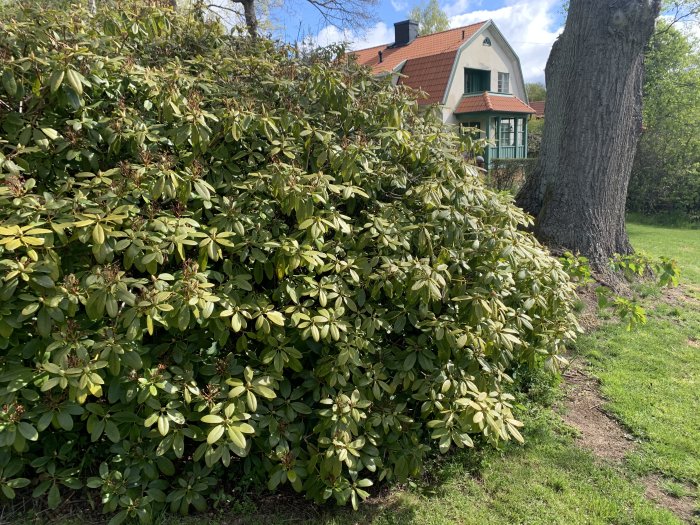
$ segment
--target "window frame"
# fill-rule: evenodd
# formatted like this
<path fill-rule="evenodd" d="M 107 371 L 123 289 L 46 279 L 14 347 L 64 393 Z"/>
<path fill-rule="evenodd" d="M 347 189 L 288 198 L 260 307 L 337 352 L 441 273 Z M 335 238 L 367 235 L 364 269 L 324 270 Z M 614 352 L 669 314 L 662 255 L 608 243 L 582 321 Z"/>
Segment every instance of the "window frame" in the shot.
<path fill-rule="evenodd" d="M 516 117 L 506 117 L 500 119 L 497 126 L 498 138 L 501 147 L 515 147 L 517 144 L 517 138 L 515 133 Z"/>
<path fill-rule="evenodd" d="M 510 72 L 498 72 L 498 93 L 510 94 Z"/>
<path fill-rule="evenodd" d="M 491 70 L 485 70 L 465 67 L 464 72 L 463 91 L 465 95 L 471 95 L 485 92 L 486 91 L 490 91 L 491 87 Z M 479 84 L 475 86 L 474 85 L 470 86 L 470 80 L 474 80 L 473 84 Z M 468 89 L 469 86 L 473 89 Z"/>

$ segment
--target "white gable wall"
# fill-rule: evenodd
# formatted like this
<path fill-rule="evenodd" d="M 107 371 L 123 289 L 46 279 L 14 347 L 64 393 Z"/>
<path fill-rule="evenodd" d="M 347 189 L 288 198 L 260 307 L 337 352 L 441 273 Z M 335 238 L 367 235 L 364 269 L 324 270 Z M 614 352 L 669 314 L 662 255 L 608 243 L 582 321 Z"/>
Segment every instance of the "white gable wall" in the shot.
<path fill-rule="evenodd" d="M 525 87 L 518 60 L 501 35 L 493 26 L 489 25 L 473 37 L 471 41 L 457 54 L 456 65 L 453 69 L 453 77 L 448 85 L 448 89 L 443 110 L 443 120 L 448 123 L 457 123 L 453 113 L 464 93 L 464 68 L 471 68 L 491 71 L 491 91 L 495 93 L 498 89 L 498 72 L 510 72 L 510 93 L 524 101 L 526 100 Z M 491 41 L 492 46 L 483 46 L 483 40 L 488 37 Z"/>

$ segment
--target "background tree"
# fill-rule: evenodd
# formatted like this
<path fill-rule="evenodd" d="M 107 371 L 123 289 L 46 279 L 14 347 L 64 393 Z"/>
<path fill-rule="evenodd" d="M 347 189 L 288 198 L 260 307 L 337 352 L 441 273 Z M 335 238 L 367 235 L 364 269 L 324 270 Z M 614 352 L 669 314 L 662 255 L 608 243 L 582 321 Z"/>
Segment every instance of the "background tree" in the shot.
<path fill-rule="evenodd" d="M 544 84 L 540 82 L 535 82 L 533 83 L 526 83 L 525 86 L 528 99 L 529 102 L 538 101 L 544 101 L 546 96 L 546 89 Z"/>
<path fill-rule="evenodd" d="M 688 218 L 700 219 L 700 135 L 696 126 L 700 119 L 700 56 L 696 40 L 661 21 L 646 53 L 643 115 L 645 129 L 638 146 L 634 162 L 628 197 L 628 209 L 648 214 L 654 213 L 675 214 Z"/>
<path fill-rule="evenodd" d="M 546 68 L 548 105 L 541 150 L 536 168 L 517 196 L 517 203 L 536 218 L 535 232 L 541 240 L 553 247 L 563 247 L 587 255 L 596 271 L 607 272 L 609 258 L 616 253 L 632 252 L 625 228 L 625 201 L 636 145 L 642 129 L 642 90 L 644 50 L 652 35 L 661 6 L 661 0 L 571 0 L 564 31 L 554 44 Z"/>
<path fill-rule="evenodd" d="M 449 20 L 445 12 L 441 9 L 437 0 L 430 0 L 425 4 L 421 4 L 415 5 L 408 15 L 410 19 L 418 22 L 420 34 L 430 34 L 449 29 Z"/>
<path fill-rule="evenodd" d="M 239 18 L 245 25 L 250 35 L 254 37 L 258 35 L 260 27 L 260 13 L 268 14 L 271 7 L 270 0 L 155 0 L 150 2 L 144 0 L 144 4 L 148 3 L 161 7 L 169 7 L 175 10 L 192 8 L 201 12 L 207 11 L 221 16 L 223 12 L 233 15 L 233 20 L 237 22 Z M 327 23 L 343 28 L 363 28 L 370 19 L 369 7 L 377 3 L 377 0 L 281 0 L 277 7 L 284 4 L 293 9 L 294 3 L 307 3 L 313 6 L 321 15 Z M 101 0 L 87 0 L 88 10 L 94 13 Z M 231 19 L 223 17 L 224 21 L 230 23 Z"/>
<path fill-rule="evenodd" d="M 528 138 L 527 142 L 528 150 L 528 157 L 533 158 L 539 156 L 541 147 L 544 124 L 545 120 L 543 119 L 537 119 L 531 118 L 528 124 Z"/>

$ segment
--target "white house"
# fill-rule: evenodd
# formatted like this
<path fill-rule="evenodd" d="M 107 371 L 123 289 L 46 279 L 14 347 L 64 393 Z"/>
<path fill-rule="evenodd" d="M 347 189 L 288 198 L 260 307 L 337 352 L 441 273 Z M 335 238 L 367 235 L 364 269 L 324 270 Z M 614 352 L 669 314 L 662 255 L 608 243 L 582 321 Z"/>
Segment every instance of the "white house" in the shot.
<path fill-rule="evenodd" d="M 395 24 L 395 42 L 353 52 L 359 63 L 369 66 L 376 75 L 391 74 L 395 83 L 403 84 L 426 92 L 426 98 L 419 100 L 419 104 L 439 106 L 445 123 L 479 128 L 493 144 L 485 153 L 487 162 L 499 158 L 523 158 L 527 156 L 527 123 L 529 116 L 536 112 L 528 104 L 519 58 L 492 20 L 419 37 L 417 22 L 408 20 Z"/>

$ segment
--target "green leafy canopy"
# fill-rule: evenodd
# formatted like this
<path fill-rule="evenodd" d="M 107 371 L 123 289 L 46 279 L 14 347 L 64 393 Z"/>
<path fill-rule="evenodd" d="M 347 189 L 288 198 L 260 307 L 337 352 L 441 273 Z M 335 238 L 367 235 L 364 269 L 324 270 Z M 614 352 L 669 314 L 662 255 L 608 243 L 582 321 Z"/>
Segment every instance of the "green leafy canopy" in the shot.
<path fill-rule="evenodd" d="M 336 49 L 303 55 L 288 47 L 227 36 L 221 26 L 165 11 L 106 8 L 93 17 L 84 12 L 6 9 L 1 15 L 0 162 L 0 489 L 10 499 L 23 486 L 56 507 L 69 490 L 99 489 L 105 512 L 114 512 L 113 523 L 147 521 L 165 505 L 177 513 L 204 509 L 219 487 L 245 479 L 274 489 L 286 483 L 317 501 L 358 504 L 374 482 L 415 476 L 430 451 L 521 438 L 507 386 L 513 366 L 557 367 L 563 345 L 574 335 L 571 283 L 559 264 L 523 229 L 529 219 L 503 197 L 485 189 L 461 155 L 462 142 L 438 120 L 418 109 L 413 94 L 373 77 Z"/>

